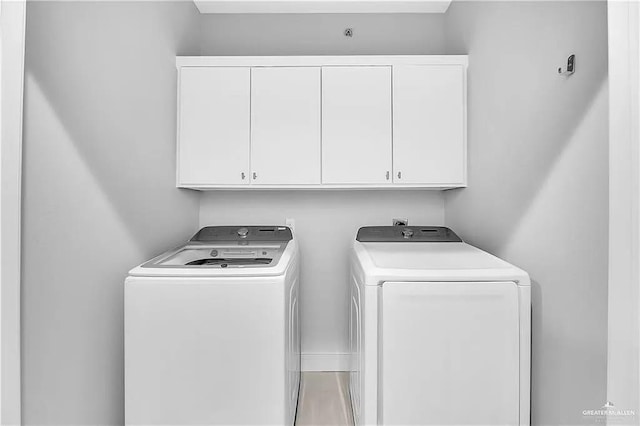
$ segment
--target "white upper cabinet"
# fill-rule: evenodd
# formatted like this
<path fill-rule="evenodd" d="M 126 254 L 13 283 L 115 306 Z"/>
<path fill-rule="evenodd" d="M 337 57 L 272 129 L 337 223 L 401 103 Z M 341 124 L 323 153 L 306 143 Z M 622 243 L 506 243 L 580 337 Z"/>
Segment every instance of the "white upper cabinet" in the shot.
<path fill-rule="evenodd" d="M 322 72 L 322 182 L 329 184 L 385 184 L 390 182 L 392 144 L 391 79 L 391 67 L 378 66 L 372 67 L 359 66 L 355 67 L 323 67 Z"/>
<path fill-rule="evenodd" d="M 320 134 L 321 102 L 320 98 L 321 86 L 320 67 L 265 67 L 252 69 L 251 86 L 251 185 L 280 184 L 284 185 L 307 184 L 319 184 L 321 180 L 320 159 L 321 145 Z"/>
<path fill-rule="evenodd" d="M 420 188 L 445 189 L 466 186 L 466 98 L 467 56 L 363 56 L 178 57 L 178 141 L 177 186 L 196 189 L 233 188 Z"/>
<path fill-rule="evenodd" d="M 393 68 L 393 155 L 394 183 L 413 184 L 426 183 L 456 186 L 465 183 L 466 158 L 465 147 L 465 98 L 464 69 L 462 65 L 400 65 Z"/>
<path fill-rule="evenodd" d="M 237 185 L 248 184 L 249 161 L 250 113 L 250 69 L 242 67 L 183 67 L 180 73 L 179 85 L 178 164 L 177 184 L 182 187 L 196 187 L 214 183 L 221 185 Z"/>

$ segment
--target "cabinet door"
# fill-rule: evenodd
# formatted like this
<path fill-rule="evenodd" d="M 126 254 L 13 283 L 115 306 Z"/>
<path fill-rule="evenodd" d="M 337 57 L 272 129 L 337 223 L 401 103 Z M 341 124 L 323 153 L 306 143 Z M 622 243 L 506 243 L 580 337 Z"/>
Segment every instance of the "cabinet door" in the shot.
<path fill-rule="evenodd" d="M 253 68 L 251 80 L 251 158 L 252 184 L 320 184 L 320 67 L 274 67 L 272 68 Z"/>
<path fill-rule="evenodd" d="M 248 183 L 250 120 L 250 68 L 194 67 L 183 67 L 180 73 L 178 179 L 178 185 L 213 185 L 244 184 Z"/>
<path fill-rule="evenodd" d="M 462 66 L 454 65 L 426 65 L 422 66 L 393 66 L 393 140 L 394 182 L 410 184 L 424 183 L 433 184 L 465 183 L 465 91 L 464 70 Z"/>
<path fill-rule="evenodd" d="M 391 67 L 366 67 L 322 67 L 322 182 L 330 184 L 381 184 L 391 182 L 388 178 L 391 168 Z"/>

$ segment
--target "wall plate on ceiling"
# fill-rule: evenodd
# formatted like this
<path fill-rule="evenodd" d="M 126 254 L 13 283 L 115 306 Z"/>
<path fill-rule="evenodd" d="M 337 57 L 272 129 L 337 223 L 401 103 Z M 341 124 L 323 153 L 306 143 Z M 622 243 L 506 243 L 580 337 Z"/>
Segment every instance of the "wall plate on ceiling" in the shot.
<path fill-rule="evenodd" d="M 337 0 L 212 0 L 194 0 L 195 4 L 201 13 L 216 13 L 220 14 L 231 13 L 445 13 L 450 5 L 451 0 Z"/>

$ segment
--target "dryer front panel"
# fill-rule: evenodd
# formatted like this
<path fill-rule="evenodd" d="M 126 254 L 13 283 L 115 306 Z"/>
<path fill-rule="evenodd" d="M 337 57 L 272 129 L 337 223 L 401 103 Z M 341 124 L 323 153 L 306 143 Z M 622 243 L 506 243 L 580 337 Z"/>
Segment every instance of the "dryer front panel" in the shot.
<path fill-rule="evenodd" d="M 380 355 L 381 382 L 379 388 L 379 424 L 429 425 L 519 425 L 519 321 L 517 284 L 510 282 L 387 282 L 382 285 Z"/>

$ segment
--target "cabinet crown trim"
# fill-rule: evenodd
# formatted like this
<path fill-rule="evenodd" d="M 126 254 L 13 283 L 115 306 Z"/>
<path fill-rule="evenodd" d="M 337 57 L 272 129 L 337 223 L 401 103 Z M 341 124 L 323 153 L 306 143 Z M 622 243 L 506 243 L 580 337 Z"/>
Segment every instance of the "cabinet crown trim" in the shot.
<path fill-rule="evenodd" d="M 314 66 L 383 66 L 406 65 L 455 65 L 468 66 L 468 55 L 462 55 L 362 55 L 348 56 L 343 56 L 180 56 L 176 57 L 176 64 L 177 68 L 188 67 L 237 66 L 241 67 Z"/>

